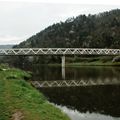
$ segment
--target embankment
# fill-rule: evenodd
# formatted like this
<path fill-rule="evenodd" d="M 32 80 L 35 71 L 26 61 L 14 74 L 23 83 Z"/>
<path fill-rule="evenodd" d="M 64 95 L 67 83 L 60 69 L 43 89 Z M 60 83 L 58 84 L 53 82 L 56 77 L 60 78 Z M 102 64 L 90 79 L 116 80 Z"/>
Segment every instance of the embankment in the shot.
<path fill-rule="evenodd" d="M 13 68 L 10 68 L 6 66 L 2 65 L 0 65 L 0 120 L 70 120 L 64 113 L 54 106 L 50 104 L 44 96 L 34 88 L 26 81 L 24 80 L 30 77 L 30 74 L 27 73 L 21 70 Z"/>

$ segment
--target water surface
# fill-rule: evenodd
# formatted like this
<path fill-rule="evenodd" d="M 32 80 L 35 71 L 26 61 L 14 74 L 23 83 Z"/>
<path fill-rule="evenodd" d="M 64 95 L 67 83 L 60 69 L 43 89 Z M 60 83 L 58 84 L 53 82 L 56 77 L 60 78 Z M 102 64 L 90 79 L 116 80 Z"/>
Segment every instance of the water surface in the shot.
<path fill-rule="evenodd" d="M 120 86 L 119 84 L 117 85 L 109 85 L 99 86 L 101 85 L 96 86 L 92 86 L 74 87 L 64 87 L 40 88 L 39 90 L 44 93 L 44 94 L 48 99 L 51 102 L 68 114 L 72 120 L 120 120 Z M 118 67 L 86 67 L 69 67 L 65 68 L 65 77 L 64 79 L 62 75 L 62 71 L 61 67 L 35 66 L 33 69 L 34 73 L 33 78 L 35 80 L 41 81 L 46 80 L 50 81 L 55 80 L 81 80 L 81 79 L 86 81 L 87 80 L 91 79 L 95 81 L 99 79 L 99 80 L 103 80 L 103 81 L 107 79 L 111 80 L 115 79 L 120 80 L 120 68 Z"/>

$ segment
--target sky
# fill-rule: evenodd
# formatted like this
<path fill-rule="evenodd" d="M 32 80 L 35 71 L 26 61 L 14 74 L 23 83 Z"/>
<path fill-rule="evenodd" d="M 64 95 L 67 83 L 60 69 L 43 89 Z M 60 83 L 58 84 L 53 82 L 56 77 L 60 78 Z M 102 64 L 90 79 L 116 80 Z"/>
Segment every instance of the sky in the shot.
<path fill-rule="evenodd" d="M 97 14 L 101 12 L 108 11 L 112 9 L 119 9 L 120 7 L 120 0 L 0 0 L 0 45 L 5 44 L 18 44 L 23 41 L 34 35 L 47 27 L 49 27 L 48 26 L 61 21 L 65 21 L 67 18 L 80 15 L 81 14 L 87 14 L 85 15 L 92 14 Z"/>

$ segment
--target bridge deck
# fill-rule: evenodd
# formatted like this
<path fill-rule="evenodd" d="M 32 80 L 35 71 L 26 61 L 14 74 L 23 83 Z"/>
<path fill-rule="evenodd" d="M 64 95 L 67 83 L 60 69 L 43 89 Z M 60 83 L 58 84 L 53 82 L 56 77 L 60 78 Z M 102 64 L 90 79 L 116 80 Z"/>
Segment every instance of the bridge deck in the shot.
<path fill-rule="evenodd" d="M 17 49 L 0 49 L 0 53 L 1 57 L 3 54 L 3 56 L 12 55 L 16 56 L 17 55 L 120 55 L 120 49 L 105 49 L 89 48 L 19 48 Z"/>

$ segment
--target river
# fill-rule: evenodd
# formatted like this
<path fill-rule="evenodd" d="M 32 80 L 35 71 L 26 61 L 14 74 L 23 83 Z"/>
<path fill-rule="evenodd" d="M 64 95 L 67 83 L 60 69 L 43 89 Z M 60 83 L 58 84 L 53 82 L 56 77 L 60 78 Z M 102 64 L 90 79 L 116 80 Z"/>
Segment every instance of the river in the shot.
<path fill-rule="evenodd" d="M 64 112 L 73 120 L 120 120 L 120 84 L 113 84 L 109 85 L 101 85 L 79 86 L 53 87 L 47 87 L 39 88 L 40 91 L 47 97 L 50 102 L 54 104 Z M 32 69 L 34 74 L 33 75 L 33 80 L 42 81 L 46 80 L 45 81 L 70 80 L 81 80 L 81 79 L 85 81 L 92 79 L 94 81 L 101 80 L 103 81 L 107 79 L 112 81 L 113 79 L 119 81 L 120 81 L 120 67 L 108 67 L 98 66 L 94 67 L 90 66 L 74 67 L 66 67 L 65 70 L 65 75 L 63 78 L 61 67 L 45 66 L 34 66 Z"/>

